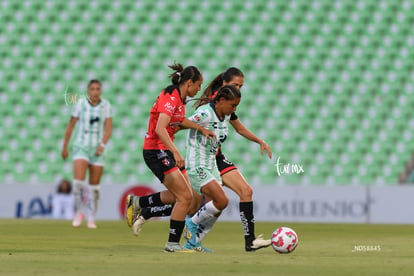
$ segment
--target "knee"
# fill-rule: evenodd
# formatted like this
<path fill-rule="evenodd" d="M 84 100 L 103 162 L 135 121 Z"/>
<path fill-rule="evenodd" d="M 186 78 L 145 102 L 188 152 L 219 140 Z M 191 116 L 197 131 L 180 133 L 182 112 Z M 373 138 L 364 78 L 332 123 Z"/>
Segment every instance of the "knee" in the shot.
<path fill-rule="evenodd" d="M 221 211 L 222 210 L 226 208 L 229 202 L 229 200 L 227 196 L 225 194 L 224 196 L 215 202 L 216 203 L 215 205 L 217 209 Z"/>
<path fill-rule="evenodd" d="M 177 200 L 181 202 L 190 208 L 192 201 L 193 194 L 191 190 L 190 190 L 186 191 L 187 192 L 181 194 Z"/>
<path fill-rule="evenodd" d="M 251 201 L 253 196 L 253 190 L 251 186 L 247 185 L 247 186 L 243 188 L 240 192 L 239 196 L 241 201 Z"/>

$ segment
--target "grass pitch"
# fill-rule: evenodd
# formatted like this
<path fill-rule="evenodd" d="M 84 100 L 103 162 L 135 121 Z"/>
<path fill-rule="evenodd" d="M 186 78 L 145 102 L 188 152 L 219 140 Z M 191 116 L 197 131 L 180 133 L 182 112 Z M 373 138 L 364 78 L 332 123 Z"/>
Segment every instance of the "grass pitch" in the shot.
<path fill-rule="evenodd" d="M 268 248 L 249 253 L 244 252 L 242 231 L 240 222 L 218 222 L 204 242 L 205 247 L 214 249 L 214 253 L 164 253 L 162 249 L 167 239 L 168 229 L 168 221 L 151 221 L 145 225 L 140 237 L 134 237 L 124 221 L 98 221 L 98 229 L 88 229 L 83 225 L 79 228 L 72 228 L 69 221 L 15 219 L 2 219 L 0 223 L 0 275 L 140 275 L 212 275 L 217 276 L 238 275 L 387 275 L 414 275 L 414 225 L 313 224 L 285 223 L 278 222 L 270 223 L 256 223 L 256 234 L 263 233 L 268 237 L 278 226 L 289 226 L 298 233 L 299 243 L 297 250 L 290 254 L 279 254 Z"/>

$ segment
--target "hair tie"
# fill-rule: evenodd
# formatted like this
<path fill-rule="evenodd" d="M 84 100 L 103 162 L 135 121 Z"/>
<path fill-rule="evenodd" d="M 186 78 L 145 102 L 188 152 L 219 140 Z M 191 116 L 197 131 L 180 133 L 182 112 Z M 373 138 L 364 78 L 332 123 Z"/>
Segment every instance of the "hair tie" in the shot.
<path fill-rule="evenodd" d="M 181 78 L 181 73 L 180 72 L 176 72 L 176 73 L 179 77 L 177 81 L 178 82 L 180 82 Z"/>

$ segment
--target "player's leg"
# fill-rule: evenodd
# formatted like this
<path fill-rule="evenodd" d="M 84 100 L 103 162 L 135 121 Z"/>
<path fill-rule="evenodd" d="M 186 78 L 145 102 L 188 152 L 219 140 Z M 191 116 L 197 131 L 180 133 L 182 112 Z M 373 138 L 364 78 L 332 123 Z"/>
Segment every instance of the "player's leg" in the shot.
<path fill-rule="evenodd" d="M 226 207 L 229 201 L 227 196 L 224 191 L 222 187 L 213 174 L 208 170 L 201 168 L 197 168 L 197 170 L 189 172 L 190 179 L 194 189 L 207 196 L 210 200 L 199 209 L 196 214 L 191 217 L 190 219 L 186 219 L 186 224 L 188 232 L 190 233 L 188 242 L 191 247 L 196 248 L 202 245 L 196 241 L 197 239 L 198 229 L 200 225 L 204 225 L 208 221 L 214 220 L 216 218 L 220 215 L 222 210 Z"/>
<path fill-rule="evenodd" d="M 162 196 L 163 192 L 161 192 L 161 201 L 164 203 L 170 203 L 162 206 L 144 207 L 142 208 L 140 213 L 133 219 L 133 224 L 132 226 L 133 230 L 133 234 L 138 237 L 144 225 L 150 218 L 157 217 L 161 217 L 170 216 L 175 202 L 175 196 L 173 201 L 171 201 L 171 198 L 168 199 Z M 202 197 L 193 190 L 193 196 L 191 206 L 189 212 L 188 210 L 188 215 L 191 217 L 201 206 Z"/>
<path fill-rule="evenodd" d="M 72 225 L 75 227 L 79 227 L 81 224 L 84 217 L 84 210 L 86 201 L 85 196 L 87 192 L 87 186 L 85 183 L 85 179 L 88 166 L 88 160 L 81 158 L 76 158 L 74 155 L 73 166 L 74 179 L 73 182 L 74 195 L 75 207 L 75 215 L 73 219 Z"/>
<path fill-rule="evenodd" d="M 96 228 L 95 220 L 98 207 L 99 203 L 100 193 L 100 180 L 104 170 L 104 166 L 98 165 L 89 165 L 89 206 L 88 225 L 87 223 L 88 228 Z"/>
<path fill-rule="evenodd" d="M 255 235 L 255 223 L 253 211 L 253 197 L 252 199 L 253 190 L 238 169 L 234 169 L 227 172 L 221 176 L 224 185 L 235 192 L 239 196 L 240 200 L 239 207 L 241 222 L 242 222 L 245 240 L 245 247 L 246 251 L 254 251 L 260 248 L 266 247 L 270 245 L 270 240 L 266 240 L 262 239 L 260 234 L 257 238 Z"/>
<path fill-rule="evenodd" d="M 175 196 L 176 200 L 173 208 L 171 213 L 170 224 L 169 236 L 168 241 L 164 249 L 166 252 L 184 251 L 182 247 L 179 244 L 180 239 L 185 225 L 185 218 L 187 214 L 191 204 L 192 198 L 192 190 L 189 184 L 185 179 L 183 175 L 179 170 L 175 170 L 165 175 L 163 183 L 171 193 Z"/>

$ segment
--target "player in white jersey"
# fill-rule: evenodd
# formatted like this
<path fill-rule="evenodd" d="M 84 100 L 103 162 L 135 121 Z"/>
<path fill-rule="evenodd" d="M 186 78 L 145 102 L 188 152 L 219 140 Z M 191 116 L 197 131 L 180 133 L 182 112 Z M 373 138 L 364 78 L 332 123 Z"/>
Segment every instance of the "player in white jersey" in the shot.
<path fill-rule="evenodd" d="M 68 158 L 68 146 L 74 127 L 78 122 L 77 133 L 72 146 L 74 179 L 73 183 L 75 199 L 75 216 L 72 224 L 75 228 L 80 226 L 85 215 L 85 211 L 87 212 L 88 228 L 96 228 L 95 219 L 99 199 L 100 181 L 103 172 L 104 166 L 105 153 L 104 149 L 111 135 L 112 129 L 112 115 L 110 103 L 106 100 L 101 98 L 101 82 L 97 80 L 91 80 L 88 85 L 88 97 L 78 100 L 73 109 L 71 118 L 67 126 L 65 134 L 62 152 L 63 159 Z M 86 174 L 89 169 L 89 183 L 85 185 Z"/>
<path fill-rule="evenodd" d="M 228 126 L 231 114 L 236 111 L 237 106 L 240 102 L 241 96 L 240 91 L 234 86 L 228 85 L 221 88 L 211 103 L 199 107 L 189 119 L 201 126 L 212 131 L 216 134 L 217 140 L 206 139 L 195 130 L 189 130 L 187 138 L 186 163 L 188 173 L 192 187 L 198 194 L 203 195 L 210 200 L 197 211 L 193 216 L 186 219 L 186 225 L 187 229 L 190 234 L 187 242 L 184 247 L 200 251 L 209 251 L 201 246 L 201 240 L 197 238 L 197 233 L 198 227 L 208 221 L 211 225 L 210 229 L 228 203 L 229 199 L 222 187 L 222 183 L 216 161 L 216 155 L 221 144 L 226 140 L 228 131 Z"/>

